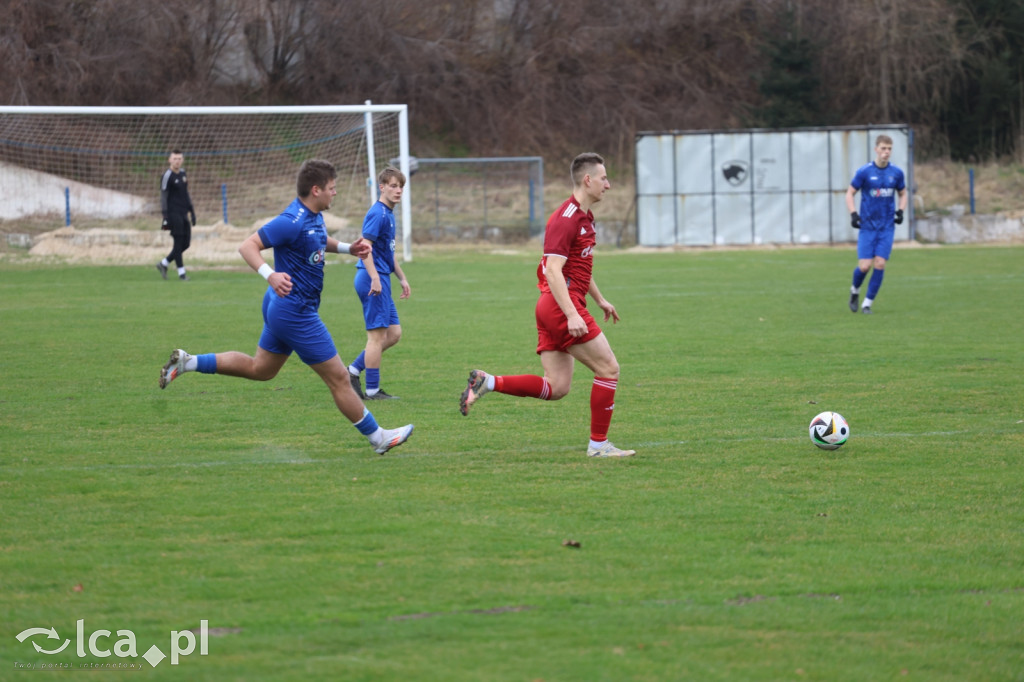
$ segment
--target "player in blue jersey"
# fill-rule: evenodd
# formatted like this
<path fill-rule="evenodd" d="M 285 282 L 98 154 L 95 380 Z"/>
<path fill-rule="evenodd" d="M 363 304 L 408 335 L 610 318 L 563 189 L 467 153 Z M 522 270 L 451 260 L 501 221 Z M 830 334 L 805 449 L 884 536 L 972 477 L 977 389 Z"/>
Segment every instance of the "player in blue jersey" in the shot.
<path fill-rule="evenodd" d="M 406 441 L 413 431 L 413 424 L 390 430 L 382 429 L 352 389 L 345 367 L 318 312 L 323 284 L 324 257 L 326 252 L 349 253 L 359 258 L 369 255 L 369 247 L 363 243 L 347 244 L 328 237 L 321 212 L 329 208 L 336 193 L 336 170 L 329 162 L 315 159 L 304 162 L 297 175 L 297 197 L 281 215 L 266 224 L 242 243 L 239 252 L 248 265 L 266 279 L 269 285 L 262 302 L 264 326 L 255 357 L 236 351 L 191 355 L 180 349 L 173 351 L 160 376 L 160 387 L 164 388 L 182 373 L 193 371 L 265 381 L 276 376 L 293 351 L 320 376 L 330 390 L 337 408 L 371 443 L 377 453 L 382 454 Z M 261 252 L 272 246 L 274 250 L 275 269 L 264 261 Z"/>
<path fill-rule="evenodd" d="M 372 252 L 358 263 L 354 281 L 354 288 L 362 304 L 367 335 L 367 343 L 363 351 L 348 368 L 353 389 L 367 400 L 396 399 L 380 388 L 380 371 L 383 352 L 398 343 L 403 332 L 392 295 L 391 272 L 397 276 L 402 290 L 401 299 L 409 298 L 411 291 L 407 278 L 395 258 L 396 226 L 393 208 L 401 199 L 406 179 L 400 170 L 390 166 L 378 173 L 379 199 L 369 210 L 364 219 L 360 242 L 372 246 Z M 364 394 L 360 386 L 360 373 L 366 369 L 366 388 Z"/>
<path fill-rule="evenodd" d="M 851 216 L 851 227 L 859 229 L 858 244 L 858 264 L 854 271 L 849 303 L 851 312 L 858 312 L 859 290 L 870 269 L 874 268 L 862 306 L 863 313 L 871 314 L 873 302 L 881 286 L 887 261 L 890 257 L 894 240 L 895 225 L 902 223 L 908 200 L 903 170 L 889 162 L 893 144 L 890 136 L 878 135 L 875 146 L 875 160 L 857 170 L 846 193 L 846 204 Z M 854 197 L 857 191 L 861 191 L 860 212 L 855 208 Z"/>

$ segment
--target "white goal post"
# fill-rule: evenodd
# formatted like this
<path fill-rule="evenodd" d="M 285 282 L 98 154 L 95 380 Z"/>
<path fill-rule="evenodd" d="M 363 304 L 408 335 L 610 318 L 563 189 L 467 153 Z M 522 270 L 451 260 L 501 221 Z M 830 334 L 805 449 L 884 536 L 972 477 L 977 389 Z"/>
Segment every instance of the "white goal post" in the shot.
<path fill-rule="evenodd" d="M 295 196 L 295 174 L 303 159 L 324 158 L 338 169 L 338 196 L 329 212 L 344 218 L 358 231 L 369 204 L 376 200 L 376 173 L 394 159 L 410 179 L 408 105 L 367 103 L 360 105 L 207 107 L 88 107 L 0 106 L 0 220 L 86 227 L 115 224 L 156 229 L 160 215 L 159 182 L 172 149 L 180 149 L 184 155 L 190 191 L 200 224 L 223 222 L 242 227 L 276 216 Z M 411 191 L 407 183 L 398 217 L 404 261 L 412 260 Z"/>

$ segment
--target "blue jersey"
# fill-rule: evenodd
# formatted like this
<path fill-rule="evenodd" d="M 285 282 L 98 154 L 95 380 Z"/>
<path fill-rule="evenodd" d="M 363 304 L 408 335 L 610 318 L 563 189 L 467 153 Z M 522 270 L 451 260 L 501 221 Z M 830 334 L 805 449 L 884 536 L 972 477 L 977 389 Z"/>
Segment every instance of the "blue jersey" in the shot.
<path fill-rule="evenodd" d="M 322 214 L 311 212 L 297 197 L 281 214 L 259 229 L 258 233 L 263 245 L 274 249 L 274 267 L 276 271 L 289 273 L 294 287 L 286 298 L 318 308 L 323 287 L 324 256 L 327 244 L 327 234 Z"/>
<path fill-rule="evenodd" d="M 394 253 L 395 248 L 396 225 L 393 210 L 382 202 L 378 201 L 370 208 L 365 217 L 362 229 L 362 236 L 372 243 L 374 266 L 381 277 L 391 274 L 395 269 Z M 365 269 L 365 264 L 360 260 L 356 267 Z"/>
<path fill-rule="evenodd" d="M 882 169 L 872 162 L 858 169 L 850 183 L 853 188 L 861 192 L 861 200 L 859 213 L 861 218 L 861 229 L 878 230 L 885 229 L 894 230 L 894 218 L 896 207 L 894 199 L 905 187 L 904 173 L 900 168 L 890 163 Z"/>

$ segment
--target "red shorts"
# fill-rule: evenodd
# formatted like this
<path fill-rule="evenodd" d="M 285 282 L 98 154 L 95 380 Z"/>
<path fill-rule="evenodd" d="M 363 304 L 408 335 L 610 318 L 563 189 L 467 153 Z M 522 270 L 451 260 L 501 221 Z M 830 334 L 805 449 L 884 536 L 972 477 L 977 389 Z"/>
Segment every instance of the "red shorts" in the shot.
<path fill-rule="evenodd" d="M 588 310 L 583 302 L 573 299 L 574 306 L 588 327 L 584 336 L 576 337 L 571 336 L 568 331 L 568 320 L 551 293 L 542 293 L 536 305 L 535 311 L 538 333 L 537 354 L 546 351 L 559 351 L 566 352 L 570 346 L 587 342 L 597 337 L 602 331 Z"/>

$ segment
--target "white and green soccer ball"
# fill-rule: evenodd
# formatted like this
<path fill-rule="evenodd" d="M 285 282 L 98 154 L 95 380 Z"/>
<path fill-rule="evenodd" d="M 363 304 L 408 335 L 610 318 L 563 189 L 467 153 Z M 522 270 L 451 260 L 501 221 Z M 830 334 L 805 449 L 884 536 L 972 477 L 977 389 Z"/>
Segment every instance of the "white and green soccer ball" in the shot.
<path fill-rule="evenodd" d="M 848 439 L 850 435 L 850 428 L 843 416 L 836 412 L 826 411 L 815 416 L 809 426 L 809 433 L 811 441 L 819 448 L 827 450 L 835 450 L 842 446 Z"/>

